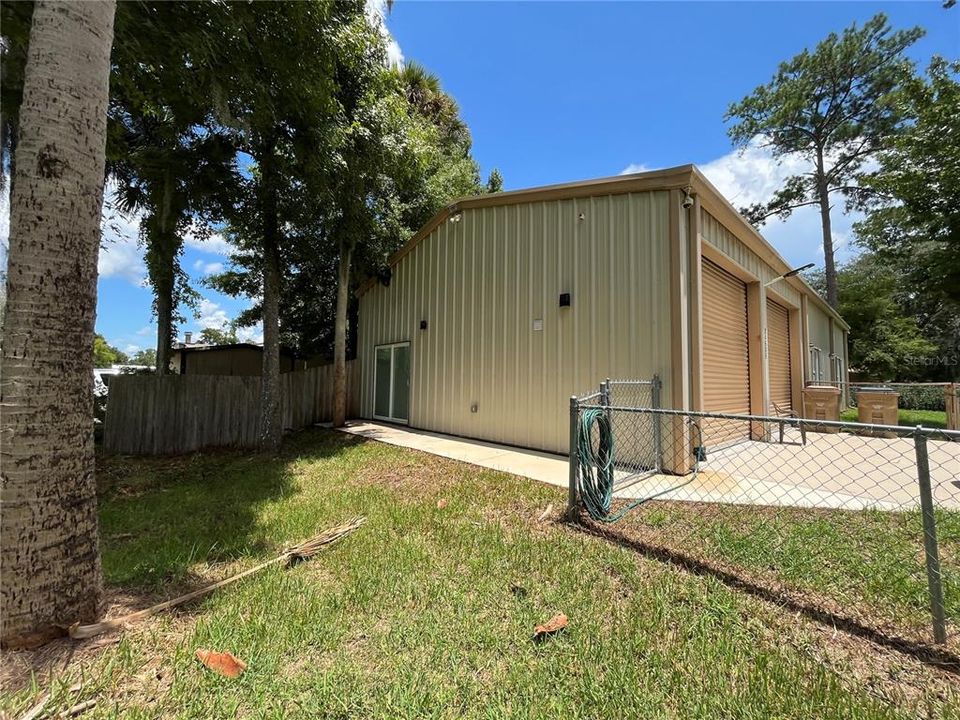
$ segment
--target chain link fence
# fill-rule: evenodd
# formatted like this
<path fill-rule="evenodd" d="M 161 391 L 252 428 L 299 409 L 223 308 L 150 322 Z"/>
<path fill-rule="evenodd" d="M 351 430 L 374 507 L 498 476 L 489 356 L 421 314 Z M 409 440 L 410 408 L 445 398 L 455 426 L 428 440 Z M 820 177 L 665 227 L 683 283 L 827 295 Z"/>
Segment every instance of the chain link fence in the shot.
<path fill-rule="evenodd" d="M 879 628 L 912 642 L 929 644 L 931 624 L 935 643 L 949 642 L 960 648 L 960 431 L 817 421 L 796 418 L 681 411 L 660 408 L 658 379 L 649 381 L 608 381 L 594 394 L 571 400 L 570 504 L 572 512 L 593 525 L 616 523 L 616 532 L 634 541 L 736 573 L 747 581 L 765 583 L 792 599 L 868 628 Z"/>
<path fill-rule="evenodd" d="M 825 381 L 809 382 L 813 385 L 826 385 L 839 388 L 844 399 L 847 407 L 854 408 L 858 407 L 858 396 L 861 390 L 869 390 L 878 388 L 884 388 L 894 391 L 898 394 L 898 408 L 908 410 L 944 411 L 949 397 L 956 392 L 957 383 L 949 383 L 849 382 Z"/>

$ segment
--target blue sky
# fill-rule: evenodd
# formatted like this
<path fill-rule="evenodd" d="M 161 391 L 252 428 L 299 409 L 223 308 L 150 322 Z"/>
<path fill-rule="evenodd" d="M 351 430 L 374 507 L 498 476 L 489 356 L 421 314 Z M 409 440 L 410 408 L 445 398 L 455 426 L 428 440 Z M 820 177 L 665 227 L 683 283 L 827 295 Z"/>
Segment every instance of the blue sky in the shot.
<path fill-rule="evenodd" d="M 945 12 L 939 2 L 887 3 L 803 3 L 422 2 L 396 0 L 386 22 L 404 59 L 420 62 L 440 77 L 446 90 L 456 98 L 473 135 L 475 156 L 486 174 L 493 167 L 501 168 L 507 189 L 611 175 L 627 171 L 697 162 L 736 206 L 766 199 L 790 166 L 780 168 L 758 148 L 739 155 L 731 150 L 722 118 L 727 105 L 769 79 L 778 63 L 855 21 L 863 22 L 882 9 L 896 27 L 923 26 L 928 34 L 910 52 L 923 66 L 933 53 L 960 58 L 960 8 Z M 106 234 L 121 237 L 101 254 L 97 329 L 113 343 L 126 350 L 155 345 L 150 292 L 142 286 L 143 264 L 133 224 Z M 799 214 L 785 224 L 774 220 L 763 232 L 792 263 L 822 262 L 818 220 L 813 212 Z M 224 297 L 202 287 L 201 319 L 190 318 L 184 329 L 221 325 L 248 305 L 246 300 Z M 217 239 L 203 246 L 190 239 L 182 261 L 196 283 L 225 261 L 226 245 Z M 835 209 L 835 233 L 842 257 L 850 256 L 850 220 Z M 248 334 L 258 340 L 259 328 Z"/>

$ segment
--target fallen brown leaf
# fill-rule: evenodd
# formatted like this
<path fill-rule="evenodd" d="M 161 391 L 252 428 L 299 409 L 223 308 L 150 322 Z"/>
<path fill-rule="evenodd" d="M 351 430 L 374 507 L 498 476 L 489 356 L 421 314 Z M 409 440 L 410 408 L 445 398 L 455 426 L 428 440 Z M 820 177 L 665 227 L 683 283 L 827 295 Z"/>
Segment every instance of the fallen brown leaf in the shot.
<path fill-rule="evenodd" d="M 196 656 L 200 662 L 210 669 L 222 675 L 232 678 L 238 677 L 247 667 L 246 663 L 238 659 L 230 651 L 220 652 L 204 649 L 197 649 Z"/>
<path fill-rule="evenodd" d="M 547 623 L 536 626 L 535 631 L 534 638 L 539 639 L 560 631 L 567 627 L 568 623 L 568 619 L 566 615 L 562 613 L 558 613 L 550 619 Z"/>
<path fill-rule="evenodd" d="M 443 509 L 447 507 L 448 503 L 449 502 L 445 499 L 440 499 L 437 503 L 437 508 L 439 509 Z"/>

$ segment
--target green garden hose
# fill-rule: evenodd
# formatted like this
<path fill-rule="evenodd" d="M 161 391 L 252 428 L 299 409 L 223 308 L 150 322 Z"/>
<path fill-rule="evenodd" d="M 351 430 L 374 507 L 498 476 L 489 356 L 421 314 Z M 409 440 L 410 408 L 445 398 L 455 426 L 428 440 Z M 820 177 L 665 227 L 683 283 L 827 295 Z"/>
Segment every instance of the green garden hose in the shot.
<path fill-rule="evenodd" d="M 699 472 L 700 456 L 696 454 L 693 470 L 685 481 L 676 486 L 646 497 L 636 498 L 611 515 L 615 475 L 615 450 L 613 433 L 609 416 L 602 407 L 583 410 L 579 422 L 577 449 L 579 490 L 584 505 L 591 518 L 596 521 L 610 523 L 618 521 L 630 511 L 642 504 L 693 482 Z M 702 433 L 699 425 L 688 418 L 687 422 L 697 437 L 696 447 L 703 446 Z M 593 432 L 595 424 L 598 431 L 597 450 L 593 446 Z"/>
<path fill-rule="evenodd" d="M 614 480 L 614 444 L 612 428 L 609 417 L 604 409 L 587 409 L 581 415 L 578 436 L 578 462 L 579 484 L 583 502 L 591 518 L 599 521 L 612 522 L 622 517 L 624 510 L 611 517 L 610 510 L 612 505 Z M 593 445 L 593 429 L 595 424 L 598 431 L 598 444 L 595 452 Z"/>

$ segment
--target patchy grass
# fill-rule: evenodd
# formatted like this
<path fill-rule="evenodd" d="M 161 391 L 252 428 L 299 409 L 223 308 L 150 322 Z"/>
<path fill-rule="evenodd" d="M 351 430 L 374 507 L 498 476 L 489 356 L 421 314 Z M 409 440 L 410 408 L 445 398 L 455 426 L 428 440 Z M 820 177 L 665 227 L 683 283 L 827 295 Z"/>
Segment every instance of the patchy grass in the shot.
<path fill-rule="evenodd" d="M 368 516 L 367 526 L 293 569 L 275 567 L 193 605 L 129 629 L 115 645 L 61 643 L 38 653 L 8 653 L 4 659 L 8 682 L 0 709 L 16 715 L 49 689 L 54 711 L 92 697 L 99 702 L 84 717 L 270 717 L 387 718 L 505 717 L 894 718 L 919 714 L 958 717 L 957 676 L 819 622 L 800 619 L 796 609 L 746 590 L 721 572 L 706 572 L 641 546 L 689 529 L 687 553 L 714 560 L 720 570 L 736 564 L 762 582 L 774 569 L 782 584 L 833 595 L 841 588 L 857 603 L 913 617 L 925 603 L 914 583 L 919 555 L 915 547 L 896 544 L 888 554 L 885 541 L 916 530 L 873 516 L 852 525 L 845 515 L 798 515 L 778 553 L 764 551 L 766 519 L 744 512 L 738 520 L 691 507 L 657 504 L 631 515 L 614 537 L 600 537 L 557 522 L 564 494 L 556 488 L 415 452 L 317 429 L 289 439 L 280 458 L 220 452 L 168 459 L 105 458 L 99 466 L 104 573 L 116 601 L 142 606 L 266 559 L 284 547 L 359 513 Z M 206 672 L 192 656 L 197 647 L 231 651 L 250 665 L 235 681 Z M 533 627 L 558 611 L 571 617 L 568 630 L 543 643 L 531 642 Z M 812 547 L 835 550 L 826 569 L 806 560 Z M 550 502 L 556 508 L 548 521 L 535 520 Z M 84 689 L 71 696 L 65 690 L 80 679 Z"/>
<path fill-rule="evenodd" d="M 946 411 L 928 410 L 913 410 L 899 409 L 898 414 L 898 425 L 913 427 L 920 425 L 929 428 L 946 429 Z M 841 412 L 841 420 L 847 422 L 859 422 L 858 408 L 847 408 Z"/>

